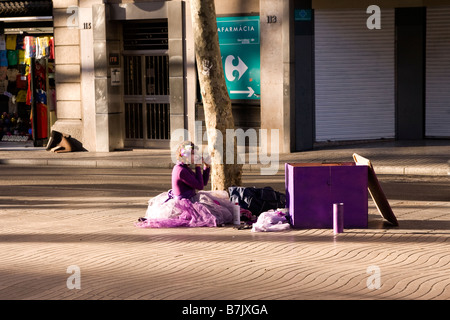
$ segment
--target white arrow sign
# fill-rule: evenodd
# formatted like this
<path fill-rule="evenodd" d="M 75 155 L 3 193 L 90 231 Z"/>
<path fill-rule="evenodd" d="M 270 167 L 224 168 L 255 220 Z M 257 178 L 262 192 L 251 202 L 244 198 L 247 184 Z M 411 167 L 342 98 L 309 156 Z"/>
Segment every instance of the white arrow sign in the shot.
<path fill-rule="evenodd" d="M 254 90 L 250 87 L 246 87 L 250 90 L 246 91 L 230 91 L 230 93 L 235 94 L 248 94 L 248 97 L 250 97 L 254 94 Z"/>

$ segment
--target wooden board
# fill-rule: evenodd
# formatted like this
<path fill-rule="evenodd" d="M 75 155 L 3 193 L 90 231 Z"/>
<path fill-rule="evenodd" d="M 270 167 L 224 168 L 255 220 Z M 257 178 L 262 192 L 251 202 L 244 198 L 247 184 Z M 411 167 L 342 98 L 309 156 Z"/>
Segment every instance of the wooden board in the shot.
<path fill-rule="evenodd" d="M 357 165 L 367 165 L 369 174 L 368 179 L 368 186 L 369 192 L 380 214 L 388 221 L 395 226 L 398 226 L 398 222 L 381 187 L 370 160 L 363 157 L 355 153 L 354 152 L 353 159 Z"/>

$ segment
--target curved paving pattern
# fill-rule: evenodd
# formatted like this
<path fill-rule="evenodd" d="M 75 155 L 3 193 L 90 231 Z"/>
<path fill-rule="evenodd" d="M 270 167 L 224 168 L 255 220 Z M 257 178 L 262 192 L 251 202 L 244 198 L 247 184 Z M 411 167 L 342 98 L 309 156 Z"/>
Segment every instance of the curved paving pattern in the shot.
<path fill-rule="evenodd" d="M 82 199 L 69 195 L 65 197 L 34 197 L 26 192 L 21 195 L 0 194 L 0 249 L 2 256 L 0 263 L 0 299 L 166 299 L 170 300 L 203 299 L 213 300 L 290 299 L 450 299 L 450 202 L 433 202 L 393 201 L 391 204 L 400 222 L 400 228 L 377 228 L 381 220 L 370 200 L 370 229 L 352 229 L 336 236 L 329 230 L 294 230 L 272 233 L 253 233 L 248 230 L 237 230 L 230 227 L 219 228 L 171 229 L 138 229 L 132 224 L 145 210 L 148 199 L 138 196 L 128 197 L 107 196 L 97 192 L 88 199 Z M 66 268 L 74 265 L 80 268 L 81 289 L 68 289 L 67 280 L 71 275 Z M 378 266 L 380 273 L 380 289 L 368 289 L 367 281 L 373 274 L 367 272 L 367 267 Z"/>

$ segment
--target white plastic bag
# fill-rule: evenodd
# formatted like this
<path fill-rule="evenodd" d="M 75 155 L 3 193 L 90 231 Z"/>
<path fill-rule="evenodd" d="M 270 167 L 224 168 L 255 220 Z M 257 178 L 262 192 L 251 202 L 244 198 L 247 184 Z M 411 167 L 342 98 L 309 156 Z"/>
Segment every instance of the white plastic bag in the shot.
<path fill-rule="evenodd" d="M 290 230 L 290 225 L 286 217 L 286 213 L 282 211 L 276 210 L 278 211 L 271 210 L 264 212 L 262 212 L 259 216 L 256 223 L 252 224 L 252 232 L 264 232 L 281 231 Z"/>

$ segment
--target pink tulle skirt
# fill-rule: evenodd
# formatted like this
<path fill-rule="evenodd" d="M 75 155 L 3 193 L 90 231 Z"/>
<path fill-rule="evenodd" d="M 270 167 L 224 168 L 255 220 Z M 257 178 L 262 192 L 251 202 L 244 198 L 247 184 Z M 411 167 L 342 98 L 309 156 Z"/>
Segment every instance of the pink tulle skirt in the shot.
<path fill-rule="evenodd" d="M 169 192 L 164 192 L 149 200 L 149 204 L 145 216 L 146 220 L 135 223 L 137 227 L 146 228 L 161 228 L 184 227 L 214 227 L 233 222 L 233 206 L 226 191 L 200 191 L 193 197 L 189 199 L 180 199 L 171 196 Z"/>

